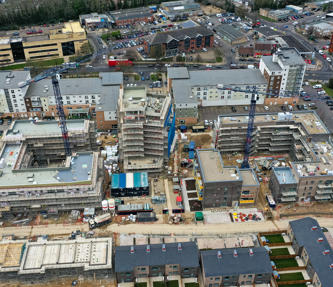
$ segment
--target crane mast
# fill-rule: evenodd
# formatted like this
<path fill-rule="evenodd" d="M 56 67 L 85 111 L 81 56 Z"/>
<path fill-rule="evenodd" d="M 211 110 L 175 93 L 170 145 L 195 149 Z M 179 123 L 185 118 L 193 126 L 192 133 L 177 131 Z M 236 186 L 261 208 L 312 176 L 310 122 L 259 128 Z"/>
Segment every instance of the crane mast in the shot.
<path fill-rule="evenodd" d="M 59 74 L 55 74 L 53 75 L 52 76 L 52 85 L 53 87 L 56 104 L 56 108 L 58 113 L 59 120 L 59 124 L 61 129 L 64 145 L 65 151 L 66 156 L 71 156 L 71 152 L 69 139 L 65 116 L 64 112 L 62 99 L 59 84 L 59 80 L 60 76 Z"/>

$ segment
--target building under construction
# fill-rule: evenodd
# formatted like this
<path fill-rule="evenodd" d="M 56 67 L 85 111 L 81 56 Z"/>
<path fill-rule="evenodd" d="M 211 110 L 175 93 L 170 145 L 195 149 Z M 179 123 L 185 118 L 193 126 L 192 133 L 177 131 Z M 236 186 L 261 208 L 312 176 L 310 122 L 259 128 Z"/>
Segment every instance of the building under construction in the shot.
<path fill-rule="evenodd" d="M 102 162 L 96 151 L 96 139 L 93 121 L 84 120 L 73 120 L 67 121 L 72 156 L 66 156 L 61 131 L 57 121 L 45 121 L 26 120 L 13 122 L 4 135 L 0 143 L 0 206 L 2 212 L 43 211 L 51 211 L 78 209 L 82 209 L 86 207 L 99 207 L 102 197 L 102 184 L 103 180 L 102 167 Z"/>
<path fill-rule="evenodd" d="M 175 119 L 173 115 L 171 100 L 170 95 L 155 95 L 147 94 L 146 88 L 142 87 L 126 88 L 120 94 L 118 104 L 118 116 L 119 136 L 120 158 L 123 163 L 124 172 L 137 172 L 141 171 L 154 172 L 158 172 L 162 170 L 165 162 L 168 158 L 175 133 Z"/>
<path fill-rule="evenodd" d="M 32 280 L 51 280 L 49 279 L 70 276 L 83 276 L 98 278 L 106 278 L 112 274 L 112 238 L 96 238 L 90 239 L 78 238 L 74 240 L 49 241 L 41 239 L 36 242 L 28 242 L 23 240 L 17 241 L 0 241 L 0 282 L 12 279 L 21 281 Z"/>

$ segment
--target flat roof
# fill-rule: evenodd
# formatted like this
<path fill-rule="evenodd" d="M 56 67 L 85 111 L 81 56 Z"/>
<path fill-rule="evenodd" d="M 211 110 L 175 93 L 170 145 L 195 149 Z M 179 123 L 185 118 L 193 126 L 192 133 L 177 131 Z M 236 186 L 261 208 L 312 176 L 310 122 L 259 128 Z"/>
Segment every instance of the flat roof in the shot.
<path fill-rule="evenodd" d="M 112 238 L 101 238 L 87 239 L 79 238 L 75 240 L 49 241 L 43 240 L 35 242 L 28 242 L 23 257 L 19 272 L 19 274 L 44 273 L 46 269 L 68 268 L 79 267 L 83 267 L 85 271 L 101 269 L 111 269 L 112 265 Z"/>
<path fill-rule="evenodd" d="M 33 137 L 48 136 L 61 136 L 61 130 L 58 121 L 53 120 L 47 121 L 39 121 L 35 122 L 28 120 L 18 120 L 13 123 L 11 127 L 7 132 L 5 136 L 6 141 L 6 137 L 13 136 Z M 68 128 L 69 133 L 74 132 L 83 132 L 85 129 L 85 120 L 66 120 L 67 130 Z"/>
<path fill-rule="evenodd" d="M 199 161 L 199 165 L 202 177 L 204 182 L 232 181 L 241 181 L 241 176 L 240 176 L 238 167 L 223 167 L 223 161 L 221 155 L 219 151 L 214 149 L 198 149 L 197 152 L 197 156 Z"/>
<path fill-rule="evenodd" d="M 278 180 L 279 184 L 297 184 L 297 182 L 291 168 L 289 167 L 273 167 L 273 172 Z"/>
<path fill-rule="evenodd" d="M 20 265 L 21 259 L 22 249 L 24 245 L 24 242 L 0 242 L 0 271 L 1 273 L 2 269 L 14 267 L 19 267 Z"/>
<path fill-rule="evenodd" d="M 240 169 L 240 173 L 243 180 L 243 185 L 250 186 L 259 185 L 259 183 L 253 170 L 251 169 Z"/>
<path fill-rule="evenodd" d="M 169 67 L 168 66 L 167 71 L 168 78 L 173 79 L 188 79 L 189 77 L 189 73 L 187 68 L 185 67 Z"/>
<path fill-rule="evenodd" d="M 298 111 L 296 112 L 291 112 L 292 117 L 292 121 L 297 123 L 301 123 L 309 135 L 310 134 L 328 134 L 330 133 L 315 111 Z M 241 114 L 239 115 L 232 115 L 232 117 L 228 116 L 219 116 L 219 120 L 222 124 L 236 124 L 240 123 L 246 125 L 247 125 L 248 121 L 248 114 Z M 284 122 L 278 119 L 278 113 L 257 113 L 254 120 L 255 124 L 262 123 L 273 122 L 271 123 Z"/>
<path fill-rule="evenodd" d="M 19 89 L 19 83 L 22 82 L 27 81 L 25 80 L 30 79 L 30 71 L 0 71 L 0 88 L 3 89 Z"/>
<path fill-rule="evenodd" d="M 22 151 L 22 146 L 18 144 L 6 144 L 3 149 L 0 155 L 0 161 L 4 161 L 0 169 L 3 173 L 0 177 L 0 188 L 10 188 L 22 186 L 27 187 L 38 187 L 38 185 L 51 184 L 64 185 L 77 182 L 87 182 L 91 181 L 91 176 L 93 168 L 93 162 L 94 156 L 93 152 L 77 153 L 74 157 L 73 155 L 67 165 L 57 168 L 42 168 L 14 169 L 16 163 Z"/>

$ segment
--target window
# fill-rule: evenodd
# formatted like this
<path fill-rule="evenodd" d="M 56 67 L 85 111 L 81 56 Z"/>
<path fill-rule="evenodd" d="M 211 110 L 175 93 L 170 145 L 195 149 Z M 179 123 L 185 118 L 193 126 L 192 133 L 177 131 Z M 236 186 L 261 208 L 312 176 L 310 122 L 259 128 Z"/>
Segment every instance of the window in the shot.
<path fill-rule="evenodd" d="M 215 281 L 219 281 L 220 279 L 221 278 L 217 277 L 216 276 Z"/>
<path fill-rule="evenodd" d="M 156 271 L 159 270 L 159 267 L 154 266 L 153 268 L 152 266 L 152 271 Z"/>
<path fill-rule="evenodd" d="M 198 35 L 196 39 L 196 46 L 197 48 L 201 47 L 202 43 L 202 36 L 200 35 Z"/>
<path fill-rule="evenodd" d="M 188 50 L 190 47 L 190 38 L 188 37 L 186 37 L 184 42 L 184 46 L 185 50 Z"/>
<path fill-rule="evenodd" d="M 143 267 L 142 266 L 141 271 L 146 271 L 146 269 L 147 268 Z"/>
<path fill-rule="evenodd" d="M 179 266 L 175 265 L 174 264 L 173 269 L 177 269 L 178 267 Z"/>
<path fill-rule="evenodd" d="M 248 95 L 245 95 L 246 100 L 248 97 Z"/>
<path fill-rule="evenodd" d="M 205 39 L 205 47 L 210 47 L 210 42 L 211 44 L 210 37 L 211 36 L 206 36 Z"/>

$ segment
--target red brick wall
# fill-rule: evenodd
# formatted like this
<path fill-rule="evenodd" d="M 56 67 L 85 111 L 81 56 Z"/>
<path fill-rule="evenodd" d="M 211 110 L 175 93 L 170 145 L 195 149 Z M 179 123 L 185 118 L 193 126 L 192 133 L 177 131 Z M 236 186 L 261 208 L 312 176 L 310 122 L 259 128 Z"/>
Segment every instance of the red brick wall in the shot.
<path fill-rule="evenodd" d="M 153 16 L 149 16 L 151 17 L 143 17 L 130 19 L 122 20 L 118 20 L 116 21 L 116 25 L 120 25 L 133 24 L 137 22 L 147 22 L 145 23 L 152 22 L 153 20 Z"/>

